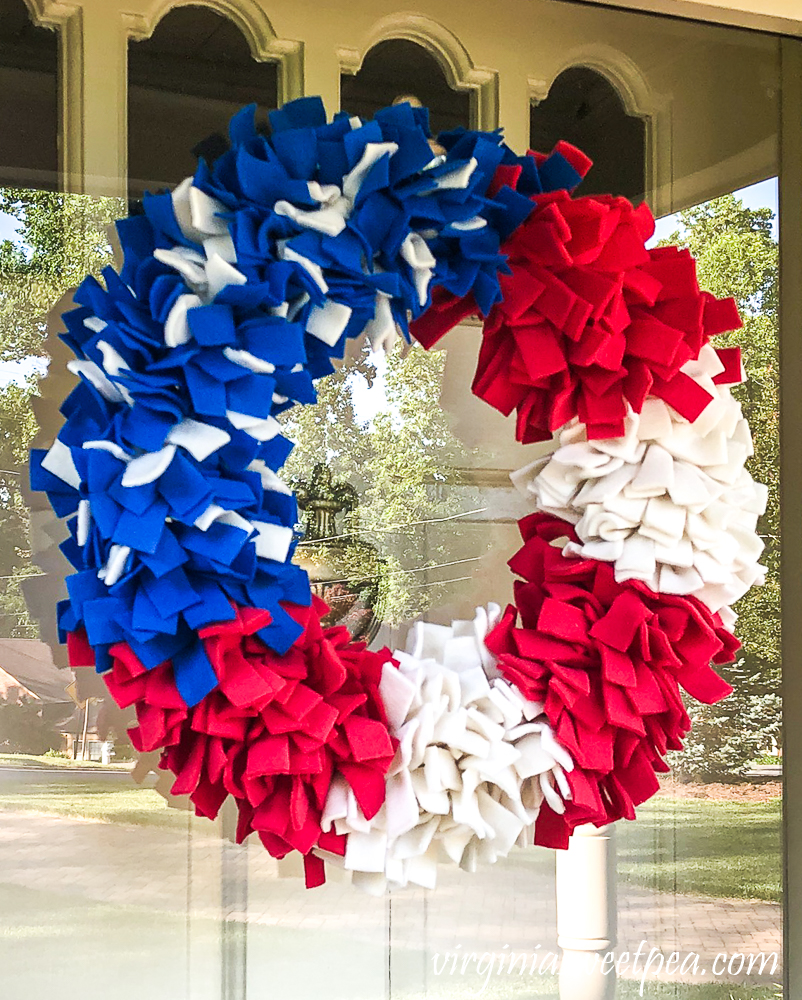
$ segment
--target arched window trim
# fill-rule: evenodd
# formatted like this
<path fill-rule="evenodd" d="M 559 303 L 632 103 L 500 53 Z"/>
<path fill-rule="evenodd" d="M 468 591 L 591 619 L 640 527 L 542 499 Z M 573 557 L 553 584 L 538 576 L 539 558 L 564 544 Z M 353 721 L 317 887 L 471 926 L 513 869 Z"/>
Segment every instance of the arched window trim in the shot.
<path fill-rule="evenodd" d="M 527 79 L 530 105 L 539 103 L 547 97 L 555 81 L 568 69 L 581 67 L 595 71 L 607 80 L 617 93 L 627 114 L 642 119 L 645 126 L 645 173 L 646 185 L 645 198 L 658 218 L 673 211 L 673 198 L 671 174 L 671 100 L 668 96 L 656 93 L 649 85 L 637 64 L 628 56 L 611 46 L 595 44 L 572 49 L 555 67 L 548 79 L 531 76 Z"/>
<path fill-rule="evenodd" d="M 169 0 L 158 0 L 147 14 L 123 13 L 128 40 L 141 41 L 150 38 L 167 13 L 185 6 L 201 6 L 211 9 L 236 25 L 244 36 L 255 60 L 278 63 L 278 98 L 280 105 L 303 94 L 303 42 L 283 39 L 278 36 L 264 11 L 255 0 Z"/>
<path fill-rule="evenodd" d="M 418 44 L 435 59 L 443 71 L 450 86 L 459 91 L 468 92 L 470 96 L 471 127 L 490 130 L 499 126 L 498 75 L 496 71 L 476 67 L 459 39 L 441 24 L 423 15 L 397 14 L 381 19 L 367 33 L 360 48 L 337 48 L 337 54 L 341 74 L 355 75 L 359 72 L 366 56 L 380 42 L 392 40 L 405 40 Z"/>
<path fill-rule="evenodd" d="M 197 6 L 209 8 L 235 25 L 242 33 L 255 60 L 278 63 L 278 105 L 303 94 L 303 43 L 279 38 L 268 17 L 255 0 L 169 0 L 158 0 L 147 14 L 122 12 L 125 45 L 123 59 L 126 98 L 120 124 L 121 132 L 120 141 L 124 150 L 124 176 L 127 190 L 128 160 L 127 81 L 128 77 L 127 42 L 147 40 L 153 35 L 162 19 L 169 13 L 182 7 Z"/>

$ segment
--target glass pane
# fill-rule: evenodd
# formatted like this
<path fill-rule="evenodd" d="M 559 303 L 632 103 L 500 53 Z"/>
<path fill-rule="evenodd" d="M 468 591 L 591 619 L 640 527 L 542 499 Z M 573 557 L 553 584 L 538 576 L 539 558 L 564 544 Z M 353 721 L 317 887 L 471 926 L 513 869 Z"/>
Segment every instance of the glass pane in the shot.
<path fill-rule="evenodd" d="M 217 826 L 190 815 L 186 800 L 169 795 L 171 783 L 157 768 L 157 759 L 137 755 L 125 731 L 134 717 L 117 709 L 94 670 L 70 670 L 55 631 L 55 605 L 65 594 L 64 577 L 70 570 L 58 548 L 66 533 L 41 494 L 27 491 L 27 447 L 49 445 L 62 422 L 57 409 L 74 380 L 64 367 L 68 354 L 57 338 L 73 285 L 114 260 L 107 224 L 124 213 L 123 201 L 7 187 L 0 190 L 1 220 L 16 232 L 0 249 L 0 309 L 4 355 L 0 401 L 3 436 L 0 556 L 3 577 L 0 603 L 0 905 L 7 916 L 0 944 L 4 996 L 12 999 L 57 993 L 75 999 L 99 988 L 116 997 L 218 997 L 221 990 L 221 923 L 227 910 L 220 881 L 228 845 Z M 40 383 L 36 379 L 50 364 L 54 371 Z"/>
<path fill-rule="evenodd" d="M 622 66 L 633 58 L 655 92 L 672 93 L 671 114 L 643 116 L 637 145 L 625 153 L 646 172 L 650 197 L 661 215 L 651 246 L 666 242 L 689 248 L 698 260 L 699 283 L 719 296 L 735 296 L 745 328 L 717 339 L 716 347 L 740 344 L 749 381 L 733 391 L 751 427 L 756 449 L 747 469 L 769 488 L 768 510 L 759 525 L 768 580 L 735 605 L 743 651 L 719 672 L 737 689 L 734 697 L 710 708 L 687 699 L 695 728 L 655 797 L 638 809 L 638 820 L 577 841 L 555 872 L 555 853 L 541 848 L 513 849 L 508 858 L 469 874 L 444 864 L 434 889 L 408 888 L 389 895 L 389 992 L 392 997 L 545 996 L 569 998 L 606 995 L 696 998 L 773 997 L 781 980 L 781 772 L 779 674 L 777 355 L 777 44 L 772 38 L 640 16 L 560 7 L 561 29 L 573 44 L 594 37 L 616 44 Z M 359 553 L 315 553 L 330 572 L 330 597 L 367 575 L 377 556 L 385 564 L 378 643 L 403 648 L 410 621 L 443 623 L 472 618 L 476 605 L 511 599 L 511 577 L 505 561 L 521 546 L 515 522 L 533 508 L 509 484 L 508 475 L 551 447 L 514 445 L 512 425 L 468 393 L 481 334 L 471 321 L 447 335 L 429 355 L 414 347 L 385 358 L 355 351 L 338 373 L 321 383 L 319 410 L 290 415 L 288 429 L 298 444 L 289 461 L 289 472 L 305 481 L 314 465 L 324 463 L 335 483 L 351 484 L 358 496 L 356 536 L 349 521 L 326 534 L 360 543 Z M 614 129 L 594 134 L 604 183 L 589 181 L 588 191 L 620 193 L 613 164 L 624 151 Z M 609 944 L 587 925 L 596 883 L 606 880 L 611 919 L 603 921 Z M 549 145 L 563 137 L 581 144 L 581 135 L 557 118 Z M 338 926 L 339 911 L 319 903 L 314 912 L 328 926 Z M 672 54 L 654 67 L 644 55 L 663 47 Z M 761 78 L 759 94 L 742 81 Z M 308 996 L 306 982 L 298 982 L 297 996 Z M 638 199 L 638 184 L 622 192 Z M 371 920 L 365 909 L 360 929 Z"/>
<path fill-rule="evenodd" d="M 64 577 L 72 571 L 59 548 L 68 533 L 41 493 L 28 492 L 28 447 L 49 448 L 63 421 L 58 409 L 77 380 L 65 366 L 72 356 L 60 339 L 74 290 L 88 273 L 100 278 L 104 267 L 120 264 L 112 222 L 126 215 L 126 200 L 61 194 L 56 181 L 56 34 L 28 24 L 25 4 L 0 4 L 0 74 L 5 82 L 0 115 L 6 117 L 0 202 L 0 448 L 0 893 L 0 906 L 7 917 L 0 940 L 3 993 L 10 1000 L 56 994 L 75 999 L 100 991 L 114 997 L 199 998 L 229 997 L 244 973 L 241 926 L 247 875 L 245 850 L 234 845 L 231 818 L 225 814 L 215 823 L 195 818 L 185 797 L 171 795 L 172 780 L 158 768 L 158 754 L 137 754 L 126 731 L 135 721 L 132 709 L 119 710 L 94 669 L 70 670 L 56 630 L 56 603 L 66 596 Z M 237 90 L 219 116 L 192 123 L 194 145 L 226 120 L 247 97 Z M 215 38 L 204 36 L 207 70 L 219 62 L 218 80 L 235 72 L 225 61 L 226 31 Z M 151 181 L 179 179 L 194 168 L 195 158 L 181 140 L 189 161 L 178 173 L 143 173 Z"/>
<path fill-rule="evenodd" d="M 469 127 L 471 119 L 471 94 L 451 87 L 444 71 L 433 55 L 420 45 L 401 39 L 391 39 L 379 43 L 367 53 L 357 74 L 341 76 L 341 107 L 351 113 L 367 119 L 380 109 L 400 99 L 413 99 L 429 109 L 432 130 L 436 133 L 460 127 Z"/>
<path fill-rule="evenodd" d="M 57 71 L 58 37 L 56 32 L 33 26 L 24 0 L 1 0 L 0 5 L 0 121 L 3 131 L 3 140 L 0 152 L 0 183 L 55 189 L 58 185 L 58 75 Z M 26 109 L 26 114 L 19 114 L 22 107 Z"/>
<path fill-rule="evenodd" d="M 128 118 L 129 190 L 132 198 L 140 197 L 144 191 L 176 184 L 194 172 L 198 153 L 215 156 L 225 147 L 229 120 L 242 106 L 256 101 L 262 114 L 277 106 L 277 65 L 255 61 L 241 31 L 233 22 L 206 7 L 191 5 L 172 10 L 162 19 L 149 39 L 128 44 Z M 159 142 L 153 142 L 153 121 L 160 122 Z"/>
<path fill-rule="evenodd" d="M 391 896 L 393 996 L 552 996 L 748 997 L 773 997 L 782 978 L 779 597 L 777 295 L 777 47 L 774 39 L 661 19 L 564 7 L 561 29 L 575 46 L 593 34 L 635 60 L 653 89 L 672 93 L 670 160 L 657 135 L 667 124 L 657 113 L 647 126 L 655 200 L 666 207 L 654 240 L 689 247 L 698 260 L 699 283 L 719 296 L 735 296 L 745 328 L 717 339 L 716 347 L 741 344 L 748 382 L 733 391 L 752 429 L 756 449 L 746 468 L 769 487 L 768 509 L 759 526 L 768 580 L 736 604 L 738 634 L 745 645 L 734 664 L 719 671 L 737 690 L 733 697 L 712 708 L 687 700 L 694 727 L 683 754 L 671 754 L 674 774 L 664 778 L 658 795 L 638 809 L 638 818 L 595 837 L 575 837 L 570 853 L 559 858 L 556 900 L 554 855 L 540 848 L 512 851 L 507 859 L 470 875 L 443 869 L 436 890 L 403 891 Z M 431 406 L 442 405 L 460 446 L 431 457 L 444 485 L 438 490 L 467 515 L 436 554 L 436 561 L 474 559 L 447 595 L 431 593 L 424 617 L 437 623 L 468 617 L 490 596 L 503 605 L 510 592 L 503 561 L 521 546 L 512 521 L 532 509 L 504 484 L 504 471 L 522 467 L 549 446 L 499 448 L 514 432 L 464 392 L 472 375 L 477 328 L 454 330 L 440 342 L 445 355 L 439 392 L 434 388 Z M 622 152 L 611 131 L 597 139 L 602 171 Z M 588 914 L 604 911 L 604 881 L 615 918 L 591 920 Z M 762 79 L 760 94 L 734 82 L 735 67 L 740 78 Z M 660 47 L 665 53 L 657 68 L 642 56 Z M 612 166 L 604 188 L 619 194 Z M 567 128 L 563 137 L 578 143 L 581 136 Z M 468 545 L 473 521 L 481 525 Z M 393 543 L 383 536 L 382 552 Z"/>
<path fill-rule="evenodd" d="M 731 697 L 714 707 L 688 702 L 693 726 L 682 752 L 669 755 L 674 774 L 666 778 L 660 796 L 643 806 L 638 823 L 622 825 L 619 831 L 619 875 L 631 897 L 619 911 L 621 923 L 644 927 L 644 939 L 665 938 L 661 951 L 700 952 L 699 965 L 720 982 L 769 984 L 781 981 L 782 832 L 782 724 L 780 634 L 779 535 L 778 209 L 776 177 L 660 219 L 656 240 L 688 247 L 696 258 L 700 283 L 720 295 L 734 295 L 745 323 L 743 329 L 719 338 L 720 344 L 741 344 L 749 381 L 733 390 L 751 427 L 755 452 L 746 465 L 754 478 L 770 487 L 767 509 L 759 524 L 768 579 L 736 603 L 737 633 L 743 644 L 734 664 L 722 667 L 721 674 L 735 688 Z M 711 914 L 704 950 L 689 947 L 699 916 L 705 908 Z M 673 893 L 672 926 L 661 930 L 660 897 Z"/>
<path fill-rule="evenodd" d="M 100 989 L 116 997 L 260 997 L 424 1000 L 478 995 L 500 998 L 674 997 L 678 1000 L 769 1000 L 781 979 L 781 797 L 777 383 L 777 135 L 779 94 L 777 41 L 764 36 L 592 7 L 533 3 L 531 43 L 547 75 L 581 46 L 598 56 L 567 75 L 607 81 L 571 112 L 581 122 L 615 96 L 635 138 L 602 113 L 593 136 L 602 179 L 578 190 L 646 195 L 660 217 L 652 244 L 677 243 L 697 256 L 699 282 L 718 296 L 735 295 L 745 328 L 719 338 L 717 346 L 741 345 L 749 382 L 733 391 L 755 436 L 749 471 L 769 488 L 768 511 L 760 523 L 768 581 L 737 604 L 743 651 L 719 672 L 737 689 L 734 697 L 710 708 L 687 701 L 695 728 L 654 797 L 638 808 L 638 821 L 575 835 L 568 853 L 516 846 L 497 863 L 442 864 L 435 889 L 419 885 L 371 897 L 333 868 L 325 886 L 308 892 L 296 860 L 272 858 L 258 841 L 234 845 L 236 816 L 226 808 L 216 823 L 195 817 L 158 766 L 158 753 L 137 755 L 125 734 L 133 715 L 116 709 L 93 670 L 70 671 L 56 633 L 54 607 L 64 593 L 63 529 L 40 494 L 30 496 L 24 487 L 27 446 L 49 446 L 61 423 L 58 408 L 72 380 L 58 335 L 76 283 L 115 259 L 108 222 L 126 212 L 120 200 L 64 195 L 50 189 L 33 140 L 0 196 L 0 344 L 0 763 L 0 905 L 8 916 L 0 943 L 3 997 L 84 996 Z M 477 607 L 514 598 L 508 560 L 521 546 L 517 522 L 534 508 L 510 481 L 510 473 L 549 453 L 553 443 L 517 445 L 513 424 L 470 393 L 483 328 L 470 317 L 430 351 L 402 344 L 387 356 L 354 344 L 336 372 L 318 385 L 319 403 L 287 413 L 284 432 L 298 443 L 283 472 L 299 495 L 307 535 L 297 554 L 336 622 L 377 648 L 404 649 L 412 624 L 472 621 Z M 276 104 L 276 67 L 255 62 L 238 28 L 202 7 L 171 11 L 149 41 L 129 45 L 131 197 L 193 171 L 198 141 L 225 130 L 230 113 L 255 96 L 262 112 Z M 405 94 L 430 105 L 435 129 L 469 123 L 470 95 L 453 89 L 435 58 L 409 41 L 376 45 L 357 75 L 343 78 L 343 108 L 363 116 Z M 554 103 L 540 141 L 584 140 Z M 625 149 L 630 170 L 617 191 L 615 163 Z M 154 116 L 170 142 L 151 141 Z"/>

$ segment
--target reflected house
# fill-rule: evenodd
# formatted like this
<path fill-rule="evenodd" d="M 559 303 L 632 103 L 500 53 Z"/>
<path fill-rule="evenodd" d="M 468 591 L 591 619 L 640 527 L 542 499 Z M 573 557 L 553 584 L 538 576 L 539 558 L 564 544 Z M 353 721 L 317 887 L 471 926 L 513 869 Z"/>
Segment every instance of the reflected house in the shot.
<path fill-rule="evenodd" d="M 36 696 L 18 680 L 1 668 L 0 669 L 0 701 L 7 705 L 13 705 L 20 706 L 31 701 L 36 700 Z"/>
<path fill-rule="evenodd" d="M 18 187 L 31 187 L 57 190 L 59 186 L 58 175 L 58 38 L 55 33 L 33 23 L 25 3 L 4 1 L 0 3 L 0 120 L 3 124 L 3 140 L 0 144 L 0 184 Z M 24 106 L 26 114 L 18 114 L 14 110 Z"/>
<path fill-rule="evenodd" d="M 66 689 L 74 679 L 72 671 L 58 668 L 53 662 L 50 646 L 37 639 L 0 639 L 0 751 L 11 749 L 22 752 L 41 753 L 50 748 L 61 749 L 66 736 L 68 744 L 80 732 L 83 715 Z"/>
<path fill-rule="evenodd" d="M 552 83 L 544 100 L 533 100 L 530 112 L 530 144 L 533 149 L 550 150 L 561 140 L 570 142 L 582 149 L 594 162 L 593 168 L 581 187 L 582 194 L 616 193 L 636 203 L 643 200 L 646 188 L 646 143 L 647 123 L 644 115 L 630 112 L 615 85 L 602 73 L 590 67 L 577 65 L 563 71 Z"/>
<path fill-rule="evenodd" d="M 215 149 L 225 148 L 229 120 L 243 105 L 256 101 L 262 114 L 278 106 L 276 63 L 254 60 L 244 35 L 234 23 L 208 7 L 194 5 L 167 11 L 150 37 L 128 44 L 128 195 L 138 199 L 144 192 L 175 184 L 194 171 L 198 152 L 213 156 Z M 160 123 L 161 138 L 157 144 L 151 141 L 154 120 Z"/>
<path fill-rule="evenodd" d="M 74 703 L 67 689 L 75 677 L 71 670 L 62 670 L 54 665 L 50 648 L 46 643 L 32 639 L 2 638 L 0 642 L 0 668 L 20 684 L 35 698 L 44 704 L 67 704 Z"/>
<path fill-rule="evenodd" d="M 659 217 L 776 174 L 777 81 L 773 48 L 701 25 L 691 34 L 674 22 L 645 18 L 625 24 L 607 11 L 540 0 L 532 4 L 529 18 L 519 16 L 513 3 L 464 15 L 431 0 L 413 12 L 379 13 L 369 6 L 347 5 L 336 13 L 337 31 L 309 20 L 293 4 L 235 0 L 219 5 L 141 2 L 125 5 L 126 59 L 102 45 L 104 29 L 83 36 L 84 56 L 64 77 L 62 139 L 58 168 L 63 185 L 72 190 L 138 199 L 144 191 L 175 183 L 192 170 L 198 156 L 224 149 L 227 119 L 245 100 L 255 100 L 262 123 L 268 110 L 293 97 L 320 92 L 330 113 L 340 107 L 364 116 L 401 97 L 429 106 L 434 129 L 503 127 L 512 148 L 545 150 L 562 137 L 588 150 L 596 164 L 581 191 L 611 190 L 636 200 L 645 198 Z M 489 593 L 503 603 L 511 588 L 504 558 L 515 546 L 514 520 L 526 511 L 508 484 L 508 473 L 537 457 L 539 448 L 513 442 L 512 424 L 468 393 L 481 337 L 478 321 L 468 320 L 436 345 L 447 353 L 440 402 L 452 420 L 455 434 L 474 454 L 464 468 L 444 470 L 438 484 L 473 497 L 480 490 L 482 513 L 463 519 L 464 537 L 457 559 L 475 556 L 479 538 L 492 555 L 477 567 Z M 33 60 L 22 0 L 0 0 L 0 10 L 14 29 L 0 55 L 13 79 Z M 41 428 L 36 447 L 47 447 L 61 424 L 56 405 L 66 393 L 64 375 L 45 381 L 36 411 Z M 61 557 L 47 522 L 46 500 L 41 496 L 32 501 L 36 514 L 33 548 L 41 553 L 43 570 L 54 575 Z M 55 601 L 57 585 L 32 602 L 58 663 L 66 661 L 41 613 Z M 445 620 L 467 612 L 458 591 L 432 614 Z M 61 362 L 58 315 L 53 316 L 47 348 Z M 95 16 L 79 4 L 85 25 Z M 108 70 L 99 89 L 98 66 Z M 38 72 L 51 65 L 42 54 Z"/>

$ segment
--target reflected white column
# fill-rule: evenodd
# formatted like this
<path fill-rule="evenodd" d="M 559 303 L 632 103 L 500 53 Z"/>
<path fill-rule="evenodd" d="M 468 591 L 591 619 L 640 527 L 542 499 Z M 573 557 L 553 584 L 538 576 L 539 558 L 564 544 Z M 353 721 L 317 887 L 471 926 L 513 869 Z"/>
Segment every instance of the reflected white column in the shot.
<path fill-rule="evenodd" d="M 615 996 L 616 978 L 611 959 L 604 960 L 616 944 L 617 922 L 615 830 L 613 824 L 599 828 L 588 825 L 576 828 L 566 851 L 558 851 L 556 861 L 556 891 L 558 944 L 563 952 L 559 978 L 559 1000 L 611 1000 Z"/>

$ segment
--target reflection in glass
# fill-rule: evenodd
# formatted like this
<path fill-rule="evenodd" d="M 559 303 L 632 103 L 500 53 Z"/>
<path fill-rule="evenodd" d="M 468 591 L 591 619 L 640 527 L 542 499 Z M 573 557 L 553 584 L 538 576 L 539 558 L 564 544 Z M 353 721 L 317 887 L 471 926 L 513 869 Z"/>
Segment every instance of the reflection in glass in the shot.
<path fill-rule="evenodd" d="M 159 23 L 150 39 L 129 43 L 128 68 L 128 117 L 129 191 L 132 198 L 140 197 L 143 192 L 178 183 L 195 171 L 197 153 L 212 157 L 225 148 L 229 119 L 244 105 L 257 102 L 261 115 L 277 106 L 277 65 L 255 61 L 245 38 L 236 24 L 206 7 L 191 5 L 169 11 Z M 153 121 L 159 121 L 159 140 L 153 141 Z"/>
<path fill-rule="evenodd" d="M 594 162 L 594 167 L 582 185 L 582 194 L 614 192 L 636 203 L 643 199 L 645 189 L 646 149 L 646 123 L 643 118 L 629 113 L 616 89 L 601 73 L 581 65 L 565 70 L 552 84 L 547 97 L 533 105 L 530 111 L 530 144 L 532 149 L 549 152 L 559 140 L 568 141 L 582 149 Z"/>
<path fill-rule="evenodd" d="M 360 895 L 337 873 L 317 892 L 306 892 L 298 864 L 269 858 L 257 843 L 238 849 L 230 843 L 228 827 L 194 819 L 151 754 L 136 760 L 124 736 L 126 718 L 105 700 L 102 682 L 90 670 L 78 677 L 63 669 L 52 614 L 64 571 L 51 513 L 30 503 L 23 490 L 27 447 L 36 432 L 43 444 L 55 434 L 68 385 L 57 337 L 70 290 L 86 272 L 97 272 L 113 258 L 107 222 L 124 213 L 120 203 L 42 191 L 55 173 L 54 147 L 46 153 L 38 136 L 20 139 L 25 156 L 0 192 L 0 905 L 6 917 L 0 942 L 3 1000 L 56 995 L 70 1000 L 100 992 L 123 1000 L 263 996 L 266 990 L 287 1000 L 557 996 L 554 854 L 541 849 L 515 850 L 507 860 L 474 875 L 444 869 L 436 891 L 406 890 L 385 900 Z M 781 969 L 769 959 L 780 950 L 779 544 L 777 438 L 777 200 L 755 202 L 755 194 L 727 192 L 774 171 L 772 85 L 777 61 L 772 40 L 596 11 L 586 34 L 606 22 L 623 25 L 619 38 L 640 38 L 646 53 L 658 48 L 662 32 L 685 41 L 655 67 L 675 90 L 673 205 L 694 205 L 660 230 L 699 257 L 700 281 L 718 295 L 735 294 L 746 318 L 745 328 L 726 341 L 743 344 L 750 381 L 739 391 L 757 445 L 751 471 L 771 487 L 771 501 L 762 528 L 770 581 L 738 607 L 744 654 L 729 672 L 738 696 L 713 709 L 694 707 L 696 729 L 674 775 L 633 824 L 619 824 L 618 847 L 618 953 L 632 956 L 642 942 L 664 955 L 698 953 L 706 974 L 649 971 L 643 996 L 698 1000 L 773 997 Z M 407 626 L 415 618 L 446 622 L 472 616 L 476 604 L 509 598 L 511 579 L 504 562 L 518 546 L 515 521 L 528 510 L 509 485 L 508 473 L 535 456 L 513 444 L 511 426 L 468 393 L 480 335 L 472 321 L 450 334 L 437 351 L 400 349 L 388 358 L 358 352 L 319 387 L 319 406 L 289 413 L 286 430 L 298 441 L 287 474 L 306 480 L 321 465 L 334 484 L 347 484 L 357 500 L 336 517 L 335 534 L 344 536 L 336 570 L 358 590 L 382 568 L 381 627 L 374 644 L 403 645 Z M 209 132 L 224 130 L 230 112 L 255 95 L 264 109 L 275 105 L 275 67 L 254 62 L 238 28 L 207 10 L 174 10 L 148 42 L 131 43 L 132 193 L 182 177 L 195 166 L 189 150 Z M 381 43 L 367 56 L 360 74 L 343 78 L 343 107 L 364 115 L 404 93 L 432 106 L 434 129 L 469 123 L 471 99 L 452 89 L 436 61 L 412 42 Z M 763 85 L 755 90 L 757 112 L 729 100 L 731 87 L 693 89 L 702 122 L 680 113 L 686 69 L 760 61 Z M 598 160 L 596 188 L 639 196 L 644 161 L 635 144 L 607 133 L 597 152 L 555 118 L 554 135 L 585 145 Z M 0 76 L 36 73 L 39 82 L 28 89 L 35 107 L 47 88 L 44 32 L 16 64 L 0 45 Z M 763 969 L 739 969 L 737 961 L 714 974 L 711 960 L 719 953 L 769 956 Z M 636 149 L 612 178 L 602 179 L 610 147 Z M 11 660 L 19 642 L 36 643 L 42 669 Z M 0 5 L 0 37 L 30 38 L 24 21 L 3 21 L 7 5 Z M 640 975 L 619 974 L 617 997 L 639 995 Z M 589 86 L 600 102 L 575 119 L 590 121 L 608 105 L 595 80 Z M 171 145 L 150 141 L 154 113 Z M 18 114 L 21 129 L 28 120 L 49 121 L 46 111 Z M 44 171 L 35 191 L 23 169 Z M 34 378 L 50 359 L 46 381 Z"/>
<path fill-rule="evenodd" d="M 3 138 L 0 147 L 0 184 L 17 184 L 55 189 L 58 185 L 58 36 L 54 31 L 34 26 L 24 0 L 0 0 L 0 124 Z"/>
<path fill-rule="evenodd" d="M 434 56 L 417 43 L 401 39 L 391 39 L 380 42 L 368 52 L 356 74 L 341 76 L 341 107 L 350 113 L 368 119 L 380 108 L 390 105 L 399 98 L 405 99 L 412 98 L 429 109 L 432 134 L 462 126 L 469 127 L 471 119 L 471 97 L 468 92 L 455 90 L 450 84 L 443 69 Z"/>

